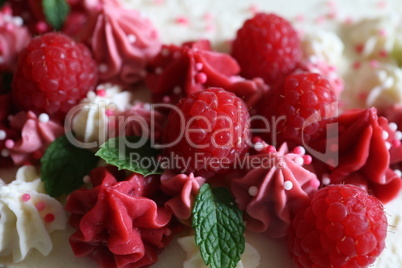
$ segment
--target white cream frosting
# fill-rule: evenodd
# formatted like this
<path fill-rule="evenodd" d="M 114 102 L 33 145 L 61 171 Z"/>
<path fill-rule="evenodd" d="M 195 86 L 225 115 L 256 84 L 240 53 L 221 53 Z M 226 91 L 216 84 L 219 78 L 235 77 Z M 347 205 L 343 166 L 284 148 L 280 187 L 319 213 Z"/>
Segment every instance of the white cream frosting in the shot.
<path fill-rule="evenodd" d="M 303 36 L 302 41 L 302 47 L 305 58 L 309 58 L 313 62 L 319 62 L 323 61 L 331 65 L 338 67 L 341 63 L 343 57 L 344 45 L 342 41 L 336 33 L 328 31 L 322 30 L 307 33 Z"/>
<path fill-rule="evenodd" d="M 55 199 L 45 193 L 44 186 L 37 173 L 35 167 L 31 166 L 23 166 L 17 172 L 15 180 L 6 185 L 1 179 L 0 196 L 0 264 L 1 258 L 12 256 L 13 262 L 19 262 L 23 260 L 33 248 L 45 256 L 51 252 L 53 246 L 50 234 L 55 231 L 65 229 L 67 220 L 65 212 L 62 205 Z M 54 220 L 47 221 L 45 218 L 51 214 L 54 216 Z"/>
<path fill-rule="evenodd" d="M 90 144 L 91 143 L 97 143 L 91 148 L 99 146 L 107 140 L 108 134 L 109 117 L 128 108 L 132 98 L 131 92 L 123 91 L 122 88 L 116 85 L 106 84 L 102 84 L 97 87 L 97 93 L 89 92 L 86 98 L 81 101 L 79 105 L 69 113 L 74 116 L 72 122 L 72 129 L 78 139 L 82 142 Z M 99 90 L 103 90 L 101 94 L 99 94 Z"/>
<path fill-rule="evenodd" d="M 205 265 L 198 248 L 196 245 L 194 235 L 183 237 L 178 239 L 178 242 L 184 251 L 186 251 L 187 257 L 183 264 L 183 268 L 195 268 L 193 267 L 202 268 L 207 268 L 207 266 Z M 246 243 L 245 250 L 241 258 L 241 261 L 237 264 L 236 268 L 255 268 L 259 266 L 260 262 L 260 258 L 259 254 L 256 249 L 251 246 L 250 244 Z"/>
<path fill-rule="evenodd" d="M 350 25 L 346 24 L 344 28 L 345 38 L 346 42 L 348 42 L 352 51 L 363 58 L 382 58 L 381 53 L 389 54 L 394 48 L 397 34 L 402 34 L 401 21 L 401 17 L 393 13 L 387 16 L 383 16 L 375 18 L 366 18 Z M 358 49 L 361 52 L 357 52 Z"/>
<path fill-rule="evenodd" d="M 374 61 L 366 61 L 356 70 L 351 70 L 348 75 L 347 80 L 347 86 L 344 97 L 345 104 L 348 108 L 355 107 L 363 108 L 375 106 L 378 108 L 383 108 L 395 104 L 402 104 L 402 70 L 396 65 Z"/>

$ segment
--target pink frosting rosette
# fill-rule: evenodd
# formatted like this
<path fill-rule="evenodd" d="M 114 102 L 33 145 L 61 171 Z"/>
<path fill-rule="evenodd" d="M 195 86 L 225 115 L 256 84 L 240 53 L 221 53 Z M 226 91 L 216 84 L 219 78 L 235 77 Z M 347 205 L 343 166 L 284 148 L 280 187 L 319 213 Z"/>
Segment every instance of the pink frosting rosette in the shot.
<path fill-rule="evenodd" d="M 17 57 L 19 52 L 27 45 L 31 38 L 27 28 L 23 26 L 23 22 L 22 18 L 18 17 L 12 17 L 10 8 L 3 8 L 0 12 L 0 55 L 1 59 L 0 64 L 0 71 L 14 71 L 16 67 L 17 63 Z"/>
<path fill-rule="evenodd" d="M 118 181 L 106 167 L 98 167 L 91 172 L 90 176 L 94 189 L 82 189 L 74 191 L 68 198 L 65 209 L 71 213 L 70 223 L 77 231 L 70 238 L 70 244 L 76 256 L 88 256 L 96 260 L 101 267 L 109 268 L 118 267 L 146 267 L 157 261 L 157 255 L 163 248 L 167 246 L 176 230 L 177 226 L 171 225 L 172 214 L 169 210 L 159 205 L 153 200 L 148 197 L 150 181 L 139 174 L 134 173 L 123 181 Z"/>
<path fill-rule="evenodd" d="M 333 133 L 336 135 L 328 137 L 324 136 L 316 140 L 311 145 L 320 152 L 324 152 L 323 148 L 327 147 L 336 153 L 338 159 L 337 163 L 330 159 L 327 161 L 314 160 L 315 168 L 317 172 L 327 179 L 329 183 L 351 183 L 359 186 L 365 189 L 370 193 L 374 195 L 384 203 L 388 202 L 397 196 L 402 186 L 401 180 L 390 167 L 390 150 L 392 145 L 387 139 L 392 139 L 387 129 L 382 127 L 388 126 L 387 120 L 383 117 L 379 117 L 375 108 L 357 109 L 345 112 L 331 122 L 332 126 L 336 126 L 339 130 Z"/>
<path fill-rule="evenodd" d="M 199 90 L 203 90 L 209 87 L 220 87 L 235 94 L 243 99 L 249 107 L 254 106 L 261 100 L 263 95 L 268 91 L 268 86 L 259 78 L 251 80 L 247 80 L 239 76 L 240 68 L 235 59 L 228 54 L 212 51 L 209 41 L 205 40 L 184 43 L 182 46 L 170 45 L 163 45 L 159 54 L 150 61 L 149 68 L 145 81 L 153 94 L 155 101 L 162 101 L 174 104 L 181 98 Z"/>
<path fill-rule="evenodd" d="M 246 228 L 256 232 L 260 232 L 269 237 L 273 238 L 277 238 L 285 236 L 289 225 L 293 216 L 302 205 L 309 200 L 309 196 L 318 188 L 320 184 L 315 174 L 309 171 L 303 167 L 303 158 L 301 154 L 289 153 L 286 143 L 279 148 L 278 152 L 265 153 L 249 156 L 248 163 L 253 163 L 258 165 L 247 172 L 245 176 L 238 178 L 234 178 L 231 183 L 230 188 L 240 209 L 244 211 L 244 215 L 246 223 Z"/>
<path fill-rule="evenodd" d="M 206 179 L 202 177 L 195 177 L 193 173 L 188 174 L 190 175 L 182 174 L 177 174 L 171 171 L 165 171 L 161 176 L 161 190 L 167 195 L 173 197 L 165 203 L 165 207 L 169 208 L 178 219 L 186 224 L 186 221 L 190 219 L 195 199 L 198 193 L 200 188 L 204 183 Z"/>
<path fill-rule="evenodd" d="M 38 117 L 34 113 L 29 111 L 30 112 L 20 112 L 14 116 L 10 116 L 10 126 L 12 130 L 20 133 L 19 137 L 15 139 L 11 139 L 7 138 L 5 141 L 5 147 L 13 161 L 17 165 L 30 161 L 35 161 L 39 160 L 49 145 L 58 137 L 64 134 L 64 130 L 63 126 L 56 122 L 49 119 L 49 116 L 42 114 Z"/>
<path fill-rule="evenodd" d="M 142 17 L 138 11 L 126 9 L 122 7 L 115 1 L 105 1 L 95 1 L 96 5 L 92 13 L 86 26 L 77 34 L 77 38 L 88 45 L 92 51 L 93 55 L 99 66 L 99 76 L 102 81 L 118 83 L 125 85 L 134 83 L 145 77 L 145 67 L 148 60 L 157 54 L 161 46 L 157 31 L 149 20 Z"/>

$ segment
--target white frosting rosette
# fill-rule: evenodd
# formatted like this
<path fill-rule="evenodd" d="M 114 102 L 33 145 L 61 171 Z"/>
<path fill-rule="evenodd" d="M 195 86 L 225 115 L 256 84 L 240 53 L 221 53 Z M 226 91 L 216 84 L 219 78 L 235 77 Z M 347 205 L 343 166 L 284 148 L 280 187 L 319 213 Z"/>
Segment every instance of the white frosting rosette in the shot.
<path fill-rule="evenodd" d="M 395 44 L 397 32 L 401 33 L 400 23 L 401 25 L 401 18 L 397 15 L 392 15 L 376 18 L 369 18 L 363 19 L 351 25 L 347 24 L 344 28 L 345 38 L 346 42 L 350 44 L 350 46 L 356 54 L 364 58 L 383 58 L 388 56 L 393 51 Z"/>
<path fill-rule="evenodd" d="M 302 46 L 303 54 L 305 58 L 312 62 L 325 62 L 336 67 L 340 67 L 342 56 L 343 58 L 344 45 L 342 41 L 336 33 L 322 30 L 320 31 L 306 33 L 303 37 L 302 42 Z"/>
<path fill-rule="evenodd" d="M 81 101 L 79 105 L 72 109 L 67 117 L 67 122 L 72 122 L 72 129 L 75 134 L 77 139 L 82 142 L 87 143 L 88 148 L 96 148 L 105 142 L 108 138 L 108 134 L 110 118 L 114 116 L 128 108 L 132 98 L 131 92 L 123 91 L 122 88 L 116 85 L 108 84 L 102 84 L 97 87 L 96 92 L 89 92 L 86 98 Z"/>
<path fill-rule="evenodd" d="M 369 61 L 364 63 L 356 70 L 350 72 L 347 78 L 348 83 L 345 83 L 348 85 L 345 91 L 344 99 L 346 107 L 355 108 L 368 108 L 374 106 L 380 110 L 393 105 L 402 103 L 402 70 L 393 64 Z"/>
<path fill-rule="evenodd" d="M 195 268 L 193 267 L 202 268 L 207 268 L 201 256 L 199 249 L 196 245 L 194 235 L 183 237 L 178 239 L 178 242 L 182 249 L 186 251 L 187 257 L 183 264 L 183 268 Z M 255 248 L 250 245 L 251 244 L 246 243 L 244 253 L 242 254 L 241 261 L 237 264 L 236 268 L 257 268 L 260 264 L 260 258 L 259 254 Z"/>
<path fill-rule="evenodd" d="M 6 184 L 0 179 L 0 264 L 1 258 L 12 256 L 13 262 L 21 262 L 33 248 L 46 256 L 51 252 L 53 246 L 50 235 L 53 231 L 60 230 L 65 230 L 67 219 L 62 204 L 45 193 L 44 186 L 36 172 L 35 166 L 23 166 L 17 172 L 15 180 L 8 184 Z"/>

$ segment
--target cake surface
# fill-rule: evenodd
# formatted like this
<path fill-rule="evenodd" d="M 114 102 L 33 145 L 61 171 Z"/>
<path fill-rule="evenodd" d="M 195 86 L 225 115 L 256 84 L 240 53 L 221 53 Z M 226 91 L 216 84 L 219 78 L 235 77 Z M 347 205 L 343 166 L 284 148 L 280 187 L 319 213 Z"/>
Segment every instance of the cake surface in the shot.
<path fill-rule="evenodd" d="M 353 83 L 356 76 L 362 76 L 362 85 L 366 82 L 363 71 L 359 74 L 353 69 L 353 65 L 359 58 L 353 54 L 353 39 L 347 34 L 348 25 L 363 18 L 389 17 L 396 16 L 399 23 L 402 17 L 402 7 L 397 0 L 377 1 L 349 1 L 345 0 L 331 1 L 310 0 L 306 1 L 286 0 L 285 2 L 257 0 L 237 1 L 216 1 L 208 0 L 202 1 L 166 0 L 159 1 L 133 0 L 121 0 L 122 4 L 129 9 L 137 10 L 154 24 L 159 34 L 162 43 L 179 45 L 183 42 L 202 39 L 209 39 L 214 49 L 224 52 L 230 51 L 230 45 L 241 25 L 256 12 L 271 12 L 279 14 L 289 20 L 302 36 L 311 36 L 305 44 L 305 51 L 311 51 L 312 55 L 319 53 L 338 69 L 345 81 L 344 103 L 350 107 L 364 108 L 384 103 L 390 98 L 393 105 L 397 97 L 390 90 L 389 97 L 372 101 L 368 99 L 360 100 L 354 92 L 348 91 Z M 10 257 L 0 259 L 6 267 L 67 267 L 99 267 L 94 261 L 88 258 L 75 258 L 67 238 L 75 231 L 67 224 L 66 231 L 55 230 L 51 235 L 53 250 L 45 257 L 35 249 L 22 262 L 14 263 Z M 289 256 L 286 239 L 269 239 L 257 233 L 246 231 L 246 241 L 252 248 L 246 248 L 243 261 L 245 265 L 237 267 L 252 267 L 265 268 L 269 267 L 288 268 L 296 267 Z M 402 243 L 399 238 L 402 234 L 400 219 L 399 203 L 402 202 L 402 195 L 400 195 L 385 206 L 389 226 L 386 242 L 386 247 L 373 266 L 378 268 L 397 267 L 402 266 Z M 195 245 L 191 244 L 191 231 L 179 234 L 158 257 L 158 262 L 152 265 L 153 268 L 174 267 L 204 267 L 201 258 L 193 255 Z M 8 182 L 14 178 L 15 170 L 1 169 L 0 175 Z M 91 131 L 84 129 L 82 136 L 90 142 L 93 138 Z M 129 97 L 125 96 L 112 100 L 123 104 Z M 343 42 L 338 45 L 338 39 L 331 36 L 332 31 L 340 36 Z M 143 100 L 148 101 L 147 94 L 135 93 L 134 98 L 140 95 Z M 82 120 L 88 119 L 90 115 L 84 114 Z M 313 36 L 317 33 L 324 32 L 322 35 Z M 402 29 L 397 30 L 402 34 Z M 386 95 L 387 91 L 380 96 Z"/>

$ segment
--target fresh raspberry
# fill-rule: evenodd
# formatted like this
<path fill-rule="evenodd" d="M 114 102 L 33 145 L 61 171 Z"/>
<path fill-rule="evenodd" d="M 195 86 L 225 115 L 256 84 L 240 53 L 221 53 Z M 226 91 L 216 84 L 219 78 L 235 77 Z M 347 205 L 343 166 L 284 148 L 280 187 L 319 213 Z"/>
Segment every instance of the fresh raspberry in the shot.
<path fill-rule="evenodd" d="M 346 184 L 344 185 L 331 185 L 321 189 L 314 194 L 308 207 L 297 214 L 292 223 L 288 236 L 289 248 L 293 259 L 298 267 L 314 268 L 335 267 L 343 268 L 366 267 L 373 263 L 385 246 L 385 239 L 387 232 L 387 220 L 382 203 L 377 199 L 358 187 Z"/>
<path fill-rule="evenodd" d="M 165 131 L 164 142 L 167 147 L 167 153 L 174 156 L 178 160 L 173 163 L 178 165 L 171 168 L 187 173 L 194 172 L 199 175 L 208 176 L 218 173 L 223 173 L 231 168 L 236 158 L 241 156 L 247 150 L 250 138 L 249 119 L 249 114 L 245 103 L 238 97 L 232 93 L 219 88 L 210 88 L 203 91 L 196 92 L 180 100 L 177 105 L 178 111 L 172 110 L 168 118 Z"/>
<path fill-rule="evenodd" d="M 18 108 L 25 110 L 31 110 L 38 113 L 45 112 L 49 114 L 65 114 L 86 95 L 89 90 L 93 90 L 97 81 L 97 66 L 91 55 L 90 50 L 83 45 L 75 43 L 72 39 L 62 34 L 53 32 L 40 36 L 33 39 L 21 53 L 19 59 L 17 69 L 13 81 L 13 99 Z"/>
<path fill-rule="evenodd" d="M 325 124 L 325 118 L 329 118 L 335 115 L 335 108 L 333 104 L 336 100 L 335 95 L 327 79 L 316 73 L 303 73 L 301 74 L 289 75 L 285 80 L 283 85 L 269 92 L 267 96 L 267 103 L 263 109 L 262 113 L 269 123 L 271 127 L 269 135 L 265 135 L 270 144 L 281 144 L 286 141 L 290 148 L 300 145 L 305 145 L 314 137 L 324 130 Z"/>
<path fill-rule="evenodd" d="M 257 13 L 252 19 L 247 20 L 237 32 L 237 36 L 233 43 L 232 50 L 233 57 L 237 60 L 241 67 L 241 74 L 248 79 L 258 77 L 264 78 L 265 82 L 271 85 L 278 79 L 282 78 L 292 70 L 300 60 L 302 56 L 301 45 L 297 33 L 290 23 L 281 17 L 274 14 Z"/>

